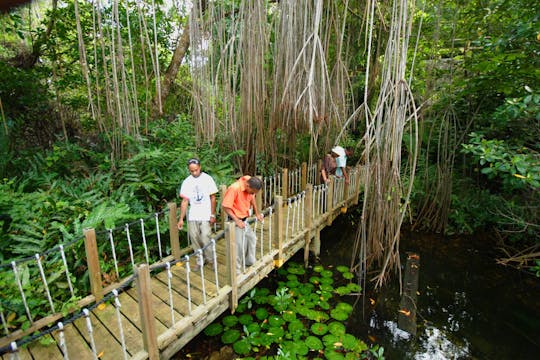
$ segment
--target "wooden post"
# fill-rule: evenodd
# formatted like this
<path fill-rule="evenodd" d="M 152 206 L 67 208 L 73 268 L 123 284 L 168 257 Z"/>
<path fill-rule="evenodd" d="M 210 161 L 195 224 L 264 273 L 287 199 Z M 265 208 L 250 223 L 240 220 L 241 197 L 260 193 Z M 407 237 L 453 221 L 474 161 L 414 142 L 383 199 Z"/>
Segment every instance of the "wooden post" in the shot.
<path fill-rule="evenodd" d="M 230 304 L 231 311 L 233 314 L 238 304 L 238 286 L 237 282 L 236 261 L 237 255 L 235 235 L 235 223 L 231 221 L 226 223 L 225 228 L 225 239 L 227 252 L 226 255 L 226 264 L 228 271 L 228 277 L 229 283 L 231 287 Z"/>
<path fill-rule="evenodd" d="M 155 320 L 152 309 L 152 293 L 150 273 L 149 266 L 146 264 L 142 264 L 137 267 L 137 288 L 139 309 L 142 331 L 144 348 L 147 353 L 150 360 L 159 360 L 159 352 Z"/>
<path fill-rule="evenodd" d="M 328 217 L 327 218 L 327 225 L 329 226 L 332 224 L 333 220 L 333 209 L 334 211 L 333 204 L 334 183 L 334 177 L 330 175 L 330 180 L 328 184 L 326 201 Z"/>
<path fill-rule="evenodd" d="M 305 188 L 306 193 L 305 198 L 304 207 L 304 211 L 305 228 L 308 230 L 305 234 L 304 263 L 307 268 L 309 257 L 309 251 L 312 234 L 313 218 L 312 220 L 313 212 L 313 188 L 312 184 L 307 184 Z"/>
<path fill-rule="evenodd" d="M 416 314 L 417 294 L 418 284 L 420 255 L 413 253 L 408 253 L 405 269 L 403 291 L 400 303 L 400 308 L 398 316 L 398 328 L 408 332 L 415 337 L 417 329 Z"/>
<path fill-rule="evenodd" d="M 177 215 L 177 204 L 174 202 L 168 202 L 169 214 L 169 227 L 170 239 L 171 251 L 172 255 L 175 260 L 180 260 L 181 254 L 180 250 L 179 233 Z"/>
<path fill-rule="evenodd" d="M 286 168 L 282 169 L 282 197 L 285 199 L 289 198 L 288 197 L 288 170 L 289 169 Z"/>
<path fill-rule="evenodd" d="M 264 190 L 264 184 L 259 191 L 258 190 L 255 197 L 257 209 L 262 213 L 262 197 Z M 261 181 L 261 184 L 263 184 L 262 181 L 263 181 L 262 177 L 258 176 L 258 177 Z"/>
<path fill-rule="evenodd" d="M 87 260 L 87 264 L 89 273 L 89 279 L 90 283 L 91 291 L 95 298 L 96 302 L 103 298 L 103 293 L 101 272 L 99 263 L 98 252 L 95 229 L 90 228 L 84 230 L 85 240 L 85 248 Z"/>
<path fill-rule="evenodd" d="M 275 241 L 278 245 L 278 254 L 277 259 L 273 260 L 276 267 L 281 267 L 283 264 L 283 248 L 284 226 L 284 222 L 283 197 L 276 194 L 275 199 L 274 228 L 274 233 Z"/>
<path fill-rule="evenodd" d="M 301 165 L 301 191 L 305 189 L 306 189 L 307 183 L 307 163 L 305 162 L 304 161 Z"/>
<path fill-rule="evenodd" d="M 227 216 L 226 212 L 222 209 L 224 208 L 220 208 L 221 214 L 221 225 L 222 229 L 224 229 L 226 228 Z M 226 189 L 227 191 L 227 186 L 222 184 L 220 187 L 221 200 L 223 201 L 225 195 Z"/>
<path fill-rule="evenodd" d="M 320 237 L 320 228 L 315 226 L 313 240 L 310 245 L 311 250 L 315 257 L 319 257 L 320 255 L 320 246 L 321 242 Z"/>

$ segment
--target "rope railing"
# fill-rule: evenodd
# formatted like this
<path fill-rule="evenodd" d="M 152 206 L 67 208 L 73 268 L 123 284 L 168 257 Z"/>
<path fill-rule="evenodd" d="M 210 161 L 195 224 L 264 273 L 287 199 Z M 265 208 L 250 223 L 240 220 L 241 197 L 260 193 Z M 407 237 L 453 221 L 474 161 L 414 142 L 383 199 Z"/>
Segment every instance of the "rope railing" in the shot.
<path fill-rule="evenodd" d="M 174 239 L 176 229 L 177 209 L 175 205 L 165 210 L 117 227 L 98 232 L 93 231 L 85 233 L 85 254 L 90 275 L 85 285 L 75 281 L 76 266 L 82 266 L 75 255 L 77 249 L 81 249 L 81 239 L 57 246 L 41 254 L 0 265 L 0 277 L 10 289 L 10 298 L 2 296 L 0 303 L 0 319 L 3 331 L 8 338 L 14 325 L 9 323 L 16 303 L 19 310 L 17 317 L 23 316 L 33 328 L 14 337 L 19 339 L 7 350 L 17 355 L 17 349 L 40 334 L 46 335 L 53 331 L 59 331 L 57 342 L 65 357 L 70 352 L 63 336 L 63 327 L 72 322 L 72 318 L 58 322 L 62 317 L 59 311 L 66 302 L 66 295 L 74 309 L 78 306 L 91 310 L 130 285 L 136 276 L 138 264 L 145 264 L 153 273 L 160 272 L 167 291 L 162 300 L 168 303 L 171 327 L 183 316 L 191 316 L 196 307 L 205 305 L 222 287 L 220 276 L 227 282 L 227 269 L 218 268 L 217 241 L 225 237 L 225 229 L 213 234 L 210 243 L 202 249 L 193 251 L 188 244 L 175 251 Z M 350 182 L 346 185 L 343 178 L 332 177 L 331 183 L 311 186 L 308 197 L 303 189 L 310 176 L 313 180 L 318 174 L 316 165 L 287 172 L 287 168 L 280 174 L 264 178 L 261 194 L 263 205 L 265 219 L 261 223 L 254 217 L 247 219 L 257 237 L 256 261 L 269 257 L 281 259 L 284 243 L 301 235 L 310 236 L 305 226 L 312 226 L 314 220 L 329 214 L 332 222 L 335 209 L 357 194 L 361 174 L 357 168 L 350 169 Z M 279 200 L 282 215 L 273 220 L 276 213 L 275 195 L 289 193 L 285 202 Z M 179 311 L 175 293 L 185 294 L 185 312 Z M 40 316 L 34 314 L 30 299 L 40 298 Z M 211 251 L 212 266 L 204 266 L 203 251 Z M 51 316 L 49 323 L 57 321 L 56 325 L 45 330 L 42 320 Z M 92 342 L 89 327 L 87 341 L 92 352 L 99 351 Z M 171 246 L 162 243 L 163 234 L 170 232 Z M 39 296 L 29 290 L 33 287 L 39 287 Z M 282 230 L 273 228 L 279 223 L 283 223 Z M 245 251 L 242 270 L 246 271 Z M 128 355 L 123 343 L 124 359 Z M 64 297 L 57 295 L 61 287 Z M 79 311 L 77 318 L 86 316 Z M 120 301 L 116 295 L 115 304 Z M 194 271 L 195 264 L 199 268 Z M 29 278 L 30 273 L 36 274 Z"/>

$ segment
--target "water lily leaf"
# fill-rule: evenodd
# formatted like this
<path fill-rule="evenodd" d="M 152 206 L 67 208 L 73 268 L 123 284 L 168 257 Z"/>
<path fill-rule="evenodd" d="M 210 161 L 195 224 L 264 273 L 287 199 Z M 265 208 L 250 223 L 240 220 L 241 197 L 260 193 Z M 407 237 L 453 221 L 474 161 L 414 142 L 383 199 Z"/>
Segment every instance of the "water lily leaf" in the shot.
<path fill-rule="evenodd" d="M 350 334 L 344 334 L 343 336 L 342 334 L 341 340 L 343 348 L 350 351 L 354 350 L 357 346 L 358 341 L 357 338 Z"/>
<path fill-rule="evenodd" d="M 336 270 L 342 273 L 348 272 L 349 271 L 349 267 L 342 265 L 340 265 L 336 267 Z"/>
<path fill-rule="evenodd" d="M 329 310 L 330 308 L 330 304 L 328 302 L 324 301 L 320 301 L 318 304 L 319 307 L 323 310 Z"/>
<path fill-rule="evenodd" d="M 235 329 L 230 329 L 226 331 L 225 331 L 221 337 L 221 341 L 225 344 L 231 344 L 237 341 L 240 337 L 240 331 Z"/>
<path fill-rule="evenodd" d="M 324 271 L 320 271 L 322 272 L 320 273 L 322 277 L 331 277 L 333 276 L 333 272 L 329 270 L 322 270 Z"/>
<path fill-rule="evenodd" d="M 245 325 L 249 324 L 253 322 L 253 317 L 249 314 L 243 314 L 238 317 L 238 322 L 239 320 L 240 324 Z"/>
<path fill-rule="evenodd" d="M 298 280 L 298 276 L 294 274 L 289 274 L 288 273 L 287 278 L 289 281 L 292 280 Z"/>
<path fill-rule="evenodd" d="M 242 355 L 248 354 L 251 350 L 251 344 L 245 339 L 241 339 L 243 340 L 238 341 L 233 344 L 233 349 L 237 354 Z"/>
<path fill-rule="evenodd" d="M 353 309 L 353 307 L 351 304 L 343 302 L 341 302 L 337 304 L 335 308 L 342 311 L 349 313 L 351 313 Z"/>
<path fill-rule="evenodd" d="M 285 323 L 285 321 L 282 316 L 276 315 L 272 315 L 268 318 L 268 322 L 271 327 L 278 327 Z"/>
<path fill-rule="evenodd" d="M 305 331 L 305 327 L 303 323 L 299 320 L 294 320 L 288 324 L 288 331 L 292 333 L 297 332 L 303 332 Z"/>
<path fill-rule="evenodd" d="M 352 291 L 350 292 L 359 292 L 361 289 L 360 285 L 355 283 L 350 283 L 348 285 L 347 283 L 347 287 Z"/>
<path fill-rule="evenodd" d="M 293 289 L 298 287 L 302 284 L 297 280 L 288 280 L 286 284 L 287 287 Z"/>
<path fill-rule="evenodd" d="M 328 313 L 327 315 L 325 312 L 313 310 L 309 310 L 306 316 L 309 320 L 318 321 L 316 322 L 325 321 L 329 319 Z"/>
<path fill-rule="evenodd" d="M 312 333 L 320 336 L 326 334 L 328 331 L 328 327 L 326 324 L 320 323 L 317 322 L 317 323 L 312 324 L 311 328 L 310 328 Z"/>
<path fill-rule="evenodd" d="M 340 286 L 335 290 L 337 294 L 341 296 L 346 295 L 352 292 L 351 291 L 348 286 Z"/>
<path fill-rule="evenodd" d="M 341 347 L 336 345 L 336 344 L 340 343 L 340 337 L 332 334 L 327 334 L 323 336 L 322 340 L 325 346 L 325 348 L 334 350 L 335 349 L 339 347 Z"/>
<path fill-rule="evenodd" d="M 342 274 L 342 275 L 344 279 L 348 279 L 349 280 L 354 278 L 354 274 L 350 272 L 345 272 L 343 273 Z"/>
<path fill-rule="evenodd" d="M 255 315 L 258 320 L 263 320 L 267 318 L 269 314 L 267 309 L 262 307 L 260 307 L 255 311 Z"/>
<path fill-rule="evenodd" d="M 227 315 L 229 316 L 225 316 L 222 320 L 222 322 L 224 326 L 229 328 L 235 326 L 238 322 L 238 318 L 234 315 Z"/>
<path fill-rule="evenodd" d="M 267 335 L 273 337 L 274 339 L 278 339 L 283 337 L 285 333 L 284 329 L 280 327 L 270 327 L 268 330 Z"/>
<path fill-rule="evenodd" d="M 325 269 L 324 268 L 322 265 L 316 265 L 313 267 L 313 271 L 320 273 L 321 272 Z"/>
<path fill-rule="evenodd" d="M 327 284 L 320 284 L 320 288 L 323 292 L 324 291 L 332 292 L 334 289 L 331 285 Z"/>
<path fill-rule="evenodd" d="M 321 340 L 317 337 L 313 336 L 308 336 L 305 340 L 305 344 L 307 345 L 309 349 L 316 351 L 322 350 L 323 348 L 323 344 Z"/>
<path fill-rule="evenodd" d="M 283 312 L 282 316 L 285 321 L 290 322 L 294 320 L 296 320 L 296 313 L 293 311 L 289 310 L 284 312 Z"/>
<path fill-rule="evenodd" d="M 331 317 L 339 321 L 344 321 L 349 317 L 349 313 L 345 311 L 337 309 L 333 309 L 330 314 Z"/>
<path fill-rule="evenodd" d="M 345 358 L 342 354 L 331 349 L 327 349 L 324 351 L 324 355 L 327 360 L 345 360 Z"/>
<path fill-rule="evenodd" d="M 333 284 L 334 281 L 333 278 L 329 278 L 323 277 L 322 279 L 321 277 L 320 283 L 322 284 L 329 285 Z"/>
<path fill-rule="evenodd" d="M 205 335 L 210 336 L 215 336 L 219 334 L 223 331 L 223 326 L 219 323 L 214 323 L 207 326 L 204 331 Z"/>
<path fill-rule="evenodd" d="M 320 283 L 320 277 L 316 276 L 312 276 L 312 278 L 311 276 L 309 280 L 310 282 L 311 283 L 317 285 Z"/>
<path fill-rule="evenodd" d="M 334 321 L 329 324 L 328 325 L 328 329 L 331 334 L 338 336 L 345 334 L 346 330 L 346 328 L 344 324 L 340 322 Z"/>

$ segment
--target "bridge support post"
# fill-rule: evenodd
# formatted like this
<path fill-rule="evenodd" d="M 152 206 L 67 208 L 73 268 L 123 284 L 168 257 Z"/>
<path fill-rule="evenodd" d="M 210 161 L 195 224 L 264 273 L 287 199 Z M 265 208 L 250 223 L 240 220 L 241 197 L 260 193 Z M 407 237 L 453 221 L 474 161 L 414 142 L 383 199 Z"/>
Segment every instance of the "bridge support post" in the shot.
<path fill-rule="evenodd" d="M 85 249 L 89 274 L 89 279 L 90 283 L 91 291 L 95 298 L 96 302 L 103 298 L 103 293 L 101 273 L 100 267 L 99 263 L 98 252 L 95 229 L 91 228 L 84 230 L 85 240 Z"/>
<path fill-rule="evenodd" d="M 149 266 L 146 264 L 142 264 L 137 267 L 137 288 L 139 309 L 142 331 L 144 348 L 147 353 L 150 360 L 159 360 L 159 352 L 155 322 L 152 310 L 152 297 L 151 280 Z"/>
<path fill-rule="evenodd" d="M 288 198 L 288 170 L 287 168 L 283 168 L 282 171 L 282 197 L 286 199 Z"/>
<path fill-rule="evenodd" d="M 309 258 L 309 254 L 310 244 L 312 236 L 313 218 L 313 185 L 308 183 L 305 187 L 306 196 L 305 197 L 305 203 L 304 212 L 305 226 L 307 230 L 305 234 L 304 262 L 307 268 Z"/>
<path fill-rule="evenodd" d="M 225 211 L 224 212 L 220 205 L 219 207 L 221 216 L 221 228 L 224 229 L 226 228 L 227 219 L 227 215 Z M 227 189 L 227 186 L 223 184 L 219 187 L 221 198 L 223 200 Z"/>
<path fill-rule="evenodd" d="M 283 240 L 284 234 L 283 197 L 276 194 L 275 199 L 274 228 L 275 229 L 274 234 L 274 238 L 275 236 L 274 242 L 278 244 L 278 252 L 277 259 L 274 259 L 274 263 L 276 267 L 281 267 L 283 264 Z"/>
<path fill-rule="evenodd" d="M 333 201 L 334 203 L 334 177 L 330 175 L 330 180 L 328 184 L 327 195 L 326 201 L 327 209 L 326 210 L 328 214 L 327 221 L 327 225 L 329 226 L 332 224 L 333 220 L 334 206 Z"/>
<path fill-rule="evenodd" d="M 231 311 L 233 314 L 238 304 L 238 286 L 237 281 L 236 262 L 237 252 L 236 248 L 235 231 L 235 226 L 234 222 L 227 222 L 225 226 L 225 239 L 227 251 L 226 256 L 226 264 L 228 271 L 228 280 L 231 287 L 230 304 Z"/>
<path fill-rule="evenodd" d="M 174 202 L 168 202 L 169 214 L 169 228 L 171 251 L 172 255 L 175 260 L 180 260 L 181 256 L 179 237 L 179 230 L 177 224 L 178 224 L 177 215 L 177 204 Z"/>

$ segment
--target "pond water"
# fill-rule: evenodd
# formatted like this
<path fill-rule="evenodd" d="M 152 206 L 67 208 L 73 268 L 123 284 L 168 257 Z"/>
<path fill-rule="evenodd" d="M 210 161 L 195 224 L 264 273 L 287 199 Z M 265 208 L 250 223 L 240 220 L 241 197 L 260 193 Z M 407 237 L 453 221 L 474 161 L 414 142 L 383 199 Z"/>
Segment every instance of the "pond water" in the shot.
<path fill-rule="evenodd" d="M 360 338 L 378 343 L 385 348 L 384 354 L 387 359 L 540 359 L 540 280 L 527 274 L 495 264 L 497 253 L 494 246 L 489 240 L 471 237 L 454 238 L 414 233 L 404 233 L 401 242 L 402 265 L 406 263 L 405 252 L 416 252 L 420 257 L 420 264 L 417 306 L 417 335 L 413 336 L 397 327 L 400 298 L 398 281 L 394 278 L 382 290 L 367 289 L 366 299 L 360 298 L 348 326 L 348 331 Z M 323 244 L 321 258 L 323 264 L 350 263 L 352 242 L 355 238 L 355 231 L 347 218 L 341 215 L 332 227 L 325 229 L 322 234 Z"/>
<path fill-rule="evenodd" d="M 535 277 L 495 263 L 497 252 L 489 240 L 471 237 L 451 238 L 440 236 L 404 232 L 401 242 L 402 264 L 405 264 L 405 252 L 416 252 L 420 257 L 420 265 L 417 304 L 417 335 L 413 336 L 397 327 L 400 301 L 399 284 L 396 278 L 392 278 L 383 289 L 375 290 L 367 288 L 365 297 L 351 297 L 347 301 L 352 304 L 356 302 L 355 309 L 347 324 L 347 332 L 366 342 L 382 345 L 385 359 L 540 359 L 540 280 Z M 350 213 L 337 218 L 332 226 L 322 231 L 321 262 L 324 266 L 350 265 L 352 245 L 356 236 L 351 220 L 355 216 Z M 217 338 L 209 338 L 202 333 L 177 354 L 173 359 L 208 359 L 211 353 L 219 350 L 222 346 Z M 276 279 L 266 279 L 258 287 L 273 287 Z M 302 255 L 300 251 L 292 260 L 302 263 Z M 229 358 L 221 354 L 211 359 L 235 358 L 231 353 Z"/>

